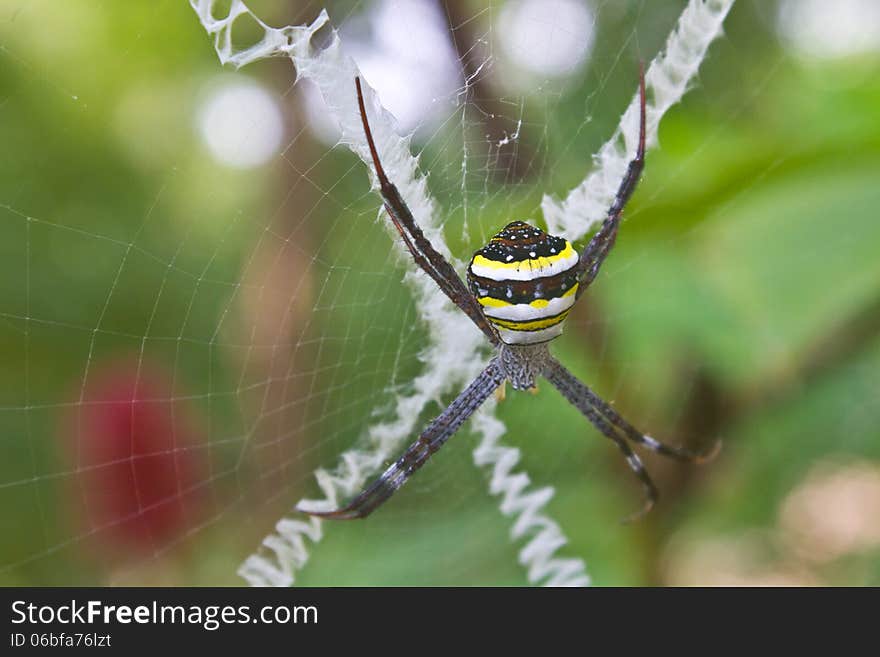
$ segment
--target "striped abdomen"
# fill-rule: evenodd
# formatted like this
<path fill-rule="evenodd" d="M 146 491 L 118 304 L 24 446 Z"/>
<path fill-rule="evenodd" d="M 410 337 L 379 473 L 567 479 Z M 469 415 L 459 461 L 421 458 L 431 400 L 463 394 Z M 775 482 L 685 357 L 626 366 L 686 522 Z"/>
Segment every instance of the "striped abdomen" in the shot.
<path fill-rule="evenodd" d="M 524 222 L 517 221 L 509 224 L 472 257 L 467 274 L 470 289 L 481 305 L 488 319 L 498 330 L 502 341 L 508 344 L 534 344 L 548 341 L 562 334 L 563 323 L 575 299 L 578 283 L 578 253 L 566 239 L 552 236 Z"/>

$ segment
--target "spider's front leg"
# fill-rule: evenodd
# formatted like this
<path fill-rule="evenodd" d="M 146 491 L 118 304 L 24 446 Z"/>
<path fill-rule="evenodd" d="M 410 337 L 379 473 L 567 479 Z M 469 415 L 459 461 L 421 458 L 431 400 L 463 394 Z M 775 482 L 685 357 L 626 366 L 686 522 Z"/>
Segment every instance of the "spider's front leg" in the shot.
<path fill-rule="evenodd" d="M 641 481 L 646 494 L 646 503 L 642 510 L 630 517 L 627 521 L 640 517 L 652 508 L 658 498 L 658 492 L 637 454 L 627 445 L 627 439 L 665 456 L 688 462 L 702 463 L 712 459 L 719 451 L 722 442 L 718 441 L 707 452 L 697 452 L 684 448 L 667 445 L 637 430 L 625 420 L 610 406 L 556 360 L 551 358 L 543 374 L 560 392 L 575 407 L 604 435 L 614 442 L 623 453 L 630 467 Z"/>
<path fill-rule="evenodd" d="M 386 501 L 403 485 L 410 476 L 424 465 L 433 453 L 439 450 L 445 443 L 497 388 L 504 380 L 505 376 L 497 360 L 493 359 L 489 364 L 465 390 L 438 416 L 430 423 L 418 438 L 381 476 L 365 489 L 346 506 L 336 510 L 324 512 L 297 507 L 299 511 L 316 516 L 334 519 L 349 519 L 364 518 Z"/>
<path fill-rule="evenodd" d="M 615 242 L 622 214 L 626 204 L 636 189 L 644 167 L 645 159 L 646 125 L 646 96 L 644 67 L 640 64 L 639 87 L 640 109 L 640 119 L 639 140 L 636 155 L 630 162 L 610 208 L 602 225 L 581 254 L 578 266 L 580 283 L 577 293 L 578 298 L 595 278 L 601 266 Z"/>

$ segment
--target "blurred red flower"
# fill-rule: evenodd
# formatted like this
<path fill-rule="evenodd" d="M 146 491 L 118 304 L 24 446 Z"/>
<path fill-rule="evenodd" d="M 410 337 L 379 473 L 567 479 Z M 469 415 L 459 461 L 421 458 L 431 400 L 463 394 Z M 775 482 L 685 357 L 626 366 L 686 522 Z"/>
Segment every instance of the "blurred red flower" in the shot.
<path fill-rule="evenodd" d="M 173 386 L 171 376 L 155 365 L 146 365 L 134 359 L 108 362 L 91 369 L 82 397 L 64 422 L 64 437 L 76 476 L 84 520 L 101 546 L 150 551 L 163 547 L 198 523 L 204 510 L 208 442 L 196 427 L 190 402 L 182 391 Z"/>

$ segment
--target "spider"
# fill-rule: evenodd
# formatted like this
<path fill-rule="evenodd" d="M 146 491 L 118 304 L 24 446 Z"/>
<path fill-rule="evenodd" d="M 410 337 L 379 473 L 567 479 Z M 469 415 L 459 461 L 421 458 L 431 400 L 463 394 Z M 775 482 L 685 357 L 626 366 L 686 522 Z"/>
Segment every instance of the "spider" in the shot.
<path fill-rule="evenodd" d="M 645 130 L 646 96 L 643 66 L 639 72 L 640 126 L 638 146 L 601 227 L 580 254 L 565 238 L 552 236 L 527 223 L 518 220 L 508 224 L 474 255 L 467 270 L 467 286 L 446 259 L 430 245 L 394 184 L 387 177 L 378 156 L 368 120 L 359 78 L 355 79 L 360 115 L 387 214 L 415 262 L 484 334 L 497 351 L 485 368 L 446 409 L 430 422 L 413 444 L 369 486 L 342 508 L 330 511 L 298 509 L 311 515 L 335 519 L 365 518 L 389 498 L 446 443 L 492 393 L 509 382 L 515 390 L 533 390 L 540 375 L 546 379 L 600 431 L 617 446 L 646 491 L 643 508 L 625 520 L 629 521 L 647 513 L 659 498 L 657 490 L 630 442 L 679 461 L 705 462 L 717 454 L 720 442 L 704 453 L 665 444 L 637 430 L 550 354 L 547 344 L 562 333 L 564 322 L 574 303 L 593 281 L 614 244 L 624 207 L 638 184 L 645 163 Z"/>

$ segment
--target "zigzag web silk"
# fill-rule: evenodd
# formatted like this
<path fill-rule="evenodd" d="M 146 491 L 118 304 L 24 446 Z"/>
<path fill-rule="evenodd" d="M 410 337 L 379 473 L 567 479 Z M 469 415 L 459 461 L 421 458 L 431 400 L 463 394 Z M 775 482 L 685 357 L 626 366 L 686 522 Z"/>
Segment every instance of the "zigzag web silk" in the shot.
<path fill-rule="evenodd" d="M 483 337 L 426 276 L 408 274 L 406 280 L 428 334 L 428 344 L 422 353 L 423 369 L 414 381 L 411 391 L 396 397 L 392 420 L 370 425 L 366 445 L 343 452 L 335 469 L 314 472 L 324 498 L 299 502 L 314 509 L 332 509 L 354 494 L 413 438 L 421 415 L 429 403 L 467 384 L 483 366 L 485 345 Z M 264 23 L 240 0 L 233 0 L 225 17 L 216 0 L 189 0 L 201 23 L 211 37 L 221 63 L 241 67 L 272 56 L 290 56 L 298 76 L 316 84 L 341 130 L 341 141 L 372 169 L 353 90 L 353 80 L 359 72 L 353 60 L 345 55 L 336 30 L 320 50 L 310 42 L 317 31 L 330 26 L 326 9 L 310 24 L 273 28 Z M 510 540 L 523 543 L 518 557 L 530 583 L 551 586 L 586 586 L 591 582 L 582 559 L 558 557 L 557 552 L 568 542 L 560 526 L 544 509 L 554 494 L 551 487 L 534 488 L 527 473 L 517 468 L 521 452 L 501 442 L 506 427 L 495 415 L 495 400 L 490 400 L 470 419 L 470 428 L 480 439 L 473 453 L 475 464 L 489 473 L 489 492 L 500 499 L 500 512 L 513 520 Z M 735 0 L 689 0 L 669 37 L 664 50 L 652 60 L 645 75 L 649 94 L 647 129 L 649 145 L 656 142 L 658 125 L 665 112 L 683 97 L 714 39 L 721 34 L 723 22 Z M 638 106 L 635 94 L 613 135 L 596 154 L 594 170 L 561 201 L 545 195 L 541 205 L 548 232 L 578 241 L 603 219 L 637 143 Z M 391 115 L 379 105 L 375 92 L 365 84 L 366 101 L 370 107 L 371 124 L 383 164 L 432 244 L 461 271 L 463 263 L 452 257 L 442 233 L 437 203 L 428 194 L 425 178 L 418 176 L 418 159 L 411 154 L 409 138 L 396 135 Z M 241 565 L 237 573 L 251 585 L 290 586 L 309 559 L 309 546 L 323 540 L 322 520 L 291 512 Z M 263 30 L 261 41 L 239 50 L 232 46 L 233 23 L 245 14 Z M 389 221 L 383 221 L 398 249 L 403 250 Z"/>

